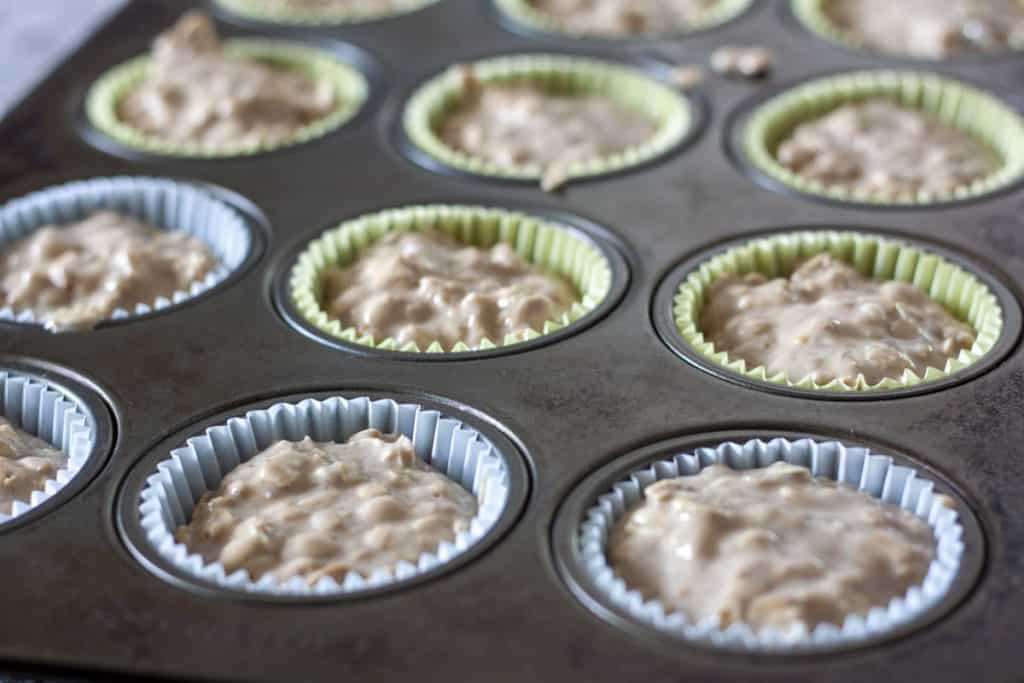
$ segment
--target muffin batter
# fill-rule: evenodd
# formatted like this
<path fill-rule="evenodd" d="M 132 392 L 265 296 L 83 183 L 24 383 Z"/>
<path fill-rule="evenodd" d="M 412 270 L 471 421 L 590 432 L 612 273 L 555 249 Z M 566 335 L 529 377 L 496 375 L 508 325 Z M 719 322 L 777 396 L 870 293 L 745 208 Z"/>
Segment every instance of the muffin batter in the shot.
<path fill-rule="evenodd" d="M 224 53 L 212 22 L 201 12 L 188 12 L 174 27 L 156 38 L 147 77 L 119 103 L 118 114 L 122 121 L 149 135 L 174 144 L 193 144 L 212 150 L 254 146 L 260 143 L 272 144 L 286 140 L 300 129 L 328 115 L 339 106 L 333 86 L 325 81 L 315 81 L 302 74 L 258 62 L 229 56 Z"/>
<path fill-rule="evenodd" d="M 176 291 L 186 291 L 216 267 L 215 257 L 201 241 L 184 231 L 165 231 L 104 209 L 79 222 L 61 226 L 45 226 L 7 247 L 0 255 L 0 305 L 11 308 L 15 313 L 30 310 L 52 330 L 87 328 L 107 318 L 118 308 L 131 312 L 138 304 L 152 305 L 158 297 L 171 297 Z"/>
<path fill-rule="evenodd" d="M 609 37 L 622 37 L 647 34 L 666 34 L 684 31 L 701 25 L 720 0 L 532 0 L 533 6 L 542 13 L 557 21 L 566 32 Z"/>
<path fill-rule="evenodd" d="M 479 84 L 469 70 L 463 69 L 465 100 L 457 110 L 441 122 L 439 135 L 446 144 L 471 156 L 486 160 L 501 168 L 514 170 L 532 166 L 557 174 L 577 162 L 586 162 L 613 155 L 645 143 L 653 137 L 657 129 L 656 122 L 639 112 L 628 108 L 606 96 L 589 94 L 560 94 L 547 91 L 535 84 Z"/>
<path fill-rule="evenodd" d="M 823 252 L 807 260 L 788 278 L 768 279 L 759 273 L 723 275 L 712 284 L 699 322 L 705 337 L 713 342 L 717 350 L 746 361 L 748 368 L 764 366 L 770 375 L 784 372 L 793 383 L 808 376 L 822 385 L 835 379 L 852 386 L 860 374 L 870 386 L 888 378 L 899 378 L 908 368 L 921 378 L 928 367 L 943 369 L 949 359 L 973 345 L 975 338 L 971 328 L 952 317 L 944 308 L 910 283 L 868 280 L 850 266 Z"/>
<path fill-rule="evenodd" d="M 834 25 L 864 47 L 885 53 L 932 59 L 940 59 L 965 53 L 990 52 L 1008 48 L 1024 41 L 1024 3 L 1018 0 L 886 0 L 825 0 L 822 8 L 825 15 Z"/>
<path fill-rule="evenodd" d="M 67 465 L 67 457 L 64 453 L 42 440 L 14 427 L 7 419 L 0 417 L 0 513 L 10 515 L 15 501 L 30 502 L 32 492 L 43 489 L 46 481 L 55 479 L 58 471 Z"/>
<path fill-rule="evenodd" d="M 413 4 L 412 0 L 248 0 L 251 4 L 266 12 L 278 12 L 297 11 L 313 13 L 353 13 L 378 15 L 402 10 Z"/>
<path fill-rule="evenodd" d="M 446 351 L 460 341 L 475 349 L 485 339 L 500 345 L 507 335 L 530 329 L 541 332 L 546 321 L 558 319 L 579 298 L 567 282 L 524 261 L 509 245 L 500 242 L 489 249 L 466 246 L 439 232 L 393 232 L 373 243 L 349 268 L 326 268 L 322 275 L 323 305 L 328 314 L 380 342 L 392 337 L 400 347 L 413 342 L 423 351 L 437 340 Z"/>
<path fill-rule="evenodd" d="M 862 615 L 923 582 L 935 553 L 935 541 L 928 525 L 913 514 L 826 479 L 814 479 L 808 469 L 780 462 L 765 468 L 739 471 L 712 464 L 696 475 L 658 481 L 646 488 L 643 501 L 624 515 L 612 529 L 608 543 L 609 564 L 630 588 L 638 589 L 645 598 L 658 600 L 671 610 L 679 610 L 695 621 L 717 616 L 721 628 L 742 622 L 756 629 L 772 626 L 784 629 L 801 622 L 810 630 L 822 622 L 840 625 L 848 615 Z"/>
<path fill-rule="evenodd" d="M 268 573 L 281 583 L 299 575 L 311 585 L 326 576 L 341 582 L 350 570 L 367 577 L 379 569 L 393 569 L 401 561 L 416 563 L 422 553 L 436 551 L 443 541 L 454 541 L 458 532 L 467 529 L 477 510 L 476 498 L 455 482 L 418 459 L 408 437 L 368 430 L 353 435 L 345 444 L 313 442 L 309 437 L 299 442 L 280 441 L 228 473 L 216 491 L 205 493 L 194 508 L 191 523 L 176 530 L 175 538 L 209 562 L 220 562 L 230 572 L 245 568 L 254 581 Z"/>
<path fill-rule="evenodd" d="M 944 194 L 988 176 L 999 169 L 1000 161 L 996 153 L 973 135 L 946 124 L 930 113 L 904 107 L 886 98 L 875 98 L 862 102 L 843 105 L 825 116 L 797 126 L 790 138 L 781 143 L 777 151 L 777 160 L 801 177 L 830 187 L 842 186 L 857 196 L 889 198 L 920 193 Z"/>

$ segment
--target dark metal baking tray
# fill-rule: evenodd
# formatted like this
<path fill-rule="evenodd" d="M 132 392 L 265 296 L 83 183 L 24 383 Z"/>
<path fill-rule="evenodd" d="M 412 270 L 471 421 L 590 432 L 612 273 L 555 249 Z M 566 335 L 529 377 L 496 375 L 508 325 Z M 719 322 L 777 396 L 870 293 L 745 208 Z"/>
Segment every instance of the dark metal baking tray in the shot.
<path fill-rule="evenodd" d="M 653 61 L 703 62 L 719 43 L 768 45 L 779 55 L 774 83 L 839 69 L 908 64 L 829 45 L 791 24 L 781 1 L 758 0 L 754 9 L 723 28 L 671 40 L 577 43 L 558 37 L 509 30 L 485 0 L 448 0 L 403 17 L 335 29 L 285 29 L 222 18 L 227 32 L 287 36 L 367 57 L 376 93 L 364 115 L 334 134 L 296 148 L 256 157 L 205 162 L 125 155 L 95 146 L 83 136 L 79 109 L 84 90 L 103 70 L 144 50 L 193 1 L 136 0 L 101 29 L 0 124 L 0 200 L 66 180 L 114 174 L 160 175 L 211 183 L 257 204 L 270 227 L 267 247 L 257 263 L 226 287 L 171 312 L 88 332 L 57 335 L 16 325 L 0 325 L 0 351 L 6 360 L 40 361 L 71 372 L 108 404 L 114 425 L 111 455 L 85 488 L 47 514 L 0 533 L 0 664 L 23 678 L 140 679 L 327 681 L 355 679 L 416 681 L 631 680 L 725 682 L 768 681 L 846 683 L 864 680 L 1011 681 L 1021 679 L 1020 633 L 1024 632 L 1024 358 L 1015 339 L 1002 360 L 979 375 L 940 390 L 896 399 L 839 402 L 781 395 L 723 380 L 680 359 L 657 335 L 651 313 L 656 288 L 675 265 L 716 244 L 781 226 L 879 227 L 935 244 L 994 275 L 1019 302 L 1024 282 L 1024 195 L 1019 191 L 949 208 L 887 211 L 821 203 L 759 186 L 737 169 L 725 152 L 727 116 L 764 85 L 714 79 L 703 89 L 710 115 L 699 137 L 683 149 L 637 171 L 572 185 L 563 194 L 424 169 L 404 158 L 393 132 L 405 96 L 416 83 L 456 61 L 512 51 L 580 51 L 648 65 Z M 903 637 L 847 653 L 816 657 L 753 658 L 660 642 L 604 620 L 576 599 L 555 566 L 552 531 L 556 514 L 576 485 L 620 456 L 664 441 L 716 433 L 816 433 L 906 455 L 934 470 L 971 505 L 987 543 L 980 578 L 951 612 Z M 422 395 L 485 415 L 520 448 L 530 468 L 530 489 L 521 516 L 502 538 L 470 562 L 408 589 L 360 600 L 294 606 L 211 596 L 165 582 L 136 561 L 118 534 L 114 506 L 129 469 L 169 436 L 242 405 L 303 393 L 358 390 Z M 629 269 L 628 287 L 615 307 L 578 334 L 517 353 L 450 362 L 401 360 L 330 347 L 295 331 L 275 309 L 272 284 L 296 246 L 335 221 L 384 207 L 440 200 L 527 207 L 555 215 L 571 214 L 614 235 Z M 990 89 L 1018 108 L 1024 106 L 1024 57 L 1006 56 L 917 66 L 964 78 Z"/>

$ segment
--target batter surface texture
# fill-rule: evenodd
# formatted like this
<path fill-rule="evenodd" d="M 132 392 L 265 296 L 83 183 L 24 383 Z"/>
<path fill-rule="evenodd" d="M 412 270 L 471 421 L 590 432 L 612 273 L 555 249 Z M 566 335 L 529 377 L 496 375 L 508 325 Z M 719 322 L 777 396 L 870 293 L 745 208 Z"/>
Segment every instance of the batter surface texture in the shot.
<path fill-rule="evenodd" d="M 15 501 L 27 503 L 31 500 L 31 494 L 35 491 L 44 489 L 45 481 L 55 479 L 58 471 L 67 465 L 68 459 L 65 454 L 44 441 L 29 434 L 13 426 L 7 419 L 0 417 L 0 513 L 11 514 Z"/>
<path fill-rule="evenodd" d="M 684 31 L 701 25 L 720 0 L 533 0 L 532 4 L 538 11 L 555 20 L 568 32 L 609 37 L 622 37 L 649 34 L 667 34 Z"/>

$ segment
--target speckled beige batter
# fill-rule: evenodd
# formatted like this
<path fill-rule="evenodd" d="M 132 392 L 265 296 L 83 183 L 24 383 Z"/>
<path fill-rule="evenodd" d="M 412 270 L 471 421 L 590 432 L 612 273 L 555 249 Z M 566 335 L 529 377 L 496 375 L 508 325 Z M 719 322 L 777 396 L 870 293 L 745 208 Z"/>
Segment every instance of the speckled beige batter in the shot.
<path fill-rule="evenodd" d="M 611 156 L 649 141 L 657 130 L 656 122 L 645 115 L 622 105 L 608 97 L 599 95 L 551 93 L 536 85 L 527 83 L 511 85 L 477 84 L 472 77 L 467 77 L 464 103 L 440 124 L 440 137 L 445 143 L 474 157 L 486 160 L 503 169 L 518 169 L 535 165 L 548 170 L 566 168 L 573 164 Z"/>
<path fill-rule="evenodd" d="M 554 19 L 569 32 L 599 36 L 618 37 L 648 34 L 668 34 L 683 31 L 701 25 L 720 0 L 532 0 L 532 4 L 537 10 Z"/>
<path fill-rule="evenodd" d="M 0 513 L 8 514 L 12 512 L 14 501 L 29 503 L 33 491 L 42 490 L 47 480 L 55 479 L 58 471 L 67 465 L 68 458 L 64 453 L 45 442 L 13 426 L 7 419 L 0 417 Z"/>
<path fill-rule="evenodd" d="M 765 366 L 770 374 L 785 372 L 792 382 L 811 376 L 818 384 L 837 379 L 851 386 L 861 374 L 870 386 L 886 378 L 899 378 L 907 368 L 922 377 L 927 367 L 944 368 L 946 361 L 974 344 L 974 332 L 915 286 L 905 282 L 869 280 L 848 265 L 823 252 L 802 263 L 790 277 L 770 280 L 758 273 L 723 275 L 712 284 L 700 320 L 701 329 L 719 351 L 726 350 L 731 357 L 745 359 L 749 368 Z"/>
<path fill-rule="evenodd" d="M 87 328 L 108 317 L 117 309 L 133 310 L 137 304 L 152 305 L 158 297 L 170 297 L 177 291 L 186 291 L 216 267 L 216 259 L 204 243 L 186 232 L 161 230 L 126 216 L 102 210 L 81 221 L 61 226 L 45 226 L 6 248 L 0 255 L 0 304 L 18 312 L 30 310 L 50 328 L 57 330 Z"/>
<path fill-rule="evenodd" d="M 325 576 L 341 582 L 351 570 L 368 577 L 377 569 L 394 569 L 400 561 L 416 563 L 422 553 L 436 551 L 443 541 L 454 541 L 458 532 L 467 529 L 478 508 L 475 497 L 455 482 L 417 458 L 408 437 L 368 430 L 353 435 L 345 444 L 313 442 L 309 437 L 299 442 L 279 441 L 227 474 L 216 491 L 205 493 L 194 509 L 190 524 L 177 528 L 175 538 L 210 563 L 219 562 L 230 572 L 244 568 L 255 581 L 268 573 L 281 583 L 298 576 L 312 585 Z"/>
<path fill-rule="evenodd" d="M 118 107 L 118 115 L 122 121 L 152 136 L 174 144 L 194 144 L 212 150 L 276 143 L 286 140 L 303 127 L 328 115 L 339 106 L 333 85 L 325 81 L 315 81 L 302 74 L 255 61 L 225 55 L 212 22 L 201 12 L 189 12 L 172 28 L 156 39 L 148 72 L 142 83 L 123 98 Z"/>
<path fill-rule="evenodd" d="M 292 10 L 297 10 L 305 12 L 316 12 L 333 13 L 348 12 L 362 14 L 384 14 L 390 12 L 403 10 L 416 4 L 415 0 L 248 0 L 250 4 L 258 7 L 262 10 L 270 12 L 280 12 Z"/>
<path fill-rule="evenodd" d="M 876 98 L 859 103 L 844 105 L 823 117 L 799 125 L 788 139 L 782 142 L 777 151 L 777 160 L 801 177 L 830 186 L 844 187 L 858 196 L 889 198 L 920 193 L 944 194 L 988 176 L 1000 168 L 1000 160 L 996 153 L 981 140 L 941 121 L 932 114 L 904 107 L 884 98 Z"/>
<path fill-rule="evenodd" d="M 933 59 L 939 59 L 965 53 L 990 52 L 1020 44 L 1024 39 L 1024 3 L 1018 0 L 829 0 L 822 5 L 825 16 L 838 27 L 867 48 L 886 53 Z"/>
<path fill-rule="evenodd" d="M 923 582 L 936 549 L 931 527 L 913 514 L 826 479 L 812 477 L 808 468 L 777 462 L 769 467 L 739 472 L 716 464 L 695 475 L 659 481 L 646 488 L 643 501 L 625 514 L 613 528 L 607 545 L 610 564 L 627 585 L 696 621 L 717 616 L 722 627 L 742 622 L 756 629 L 772 626 L 784 629 L 802 621 L 810 630 L 820 623 L 841 624 L 848 615 L 862 615 Z"/>
<path fill-rule="evenodd" d="M 570 283 L 523 260 L 509 245 L 500 242 L 489 249 L 466 246 L 438 232 L 392 232 L 374 243 L 348 268 L 326 268 L 322 275 L 323 305 L 331 316 L 380 342 L 392 337 L 401 347 L 412 341 L 423 351 L 435 340 L 447 351 L 460 341 L 475 349 L 484 339 L 500 345 L 507 335 L 528 330 L 543 331 L 544 322 L 557 319 L 579 299 Z"/>

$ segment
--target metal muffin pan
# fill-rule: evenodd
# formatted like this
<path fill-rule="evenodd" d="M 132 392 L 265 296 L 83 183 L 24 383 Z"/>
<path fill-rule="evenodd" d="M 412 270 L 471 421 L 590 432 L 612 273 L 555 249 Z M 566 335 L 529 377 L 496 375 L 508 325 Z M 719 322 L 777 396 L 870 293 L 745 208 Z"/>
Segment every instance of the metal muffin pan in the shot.
<path fill-rule="evenodd" d="M 842 403 L 762 391 L 728 382 L 684 362 L 661 340 L 651 316 L 656 289 L 686 257 L 768 229 L 863 226 L 939 247 L 998 280 L 1012 299 L 1020 302 L 1024 273 L 1024 199 L 1018 191 L 942 208 L 881 211 L 818 202 L 761 187 L 739 172 L 722 150 L 730 113 L 759 92 L 829 71 L 891 66 L 893 59 L 835 48 L 782 20 L 784 1 L 763 0 L 745 15 L 712 31 L 657 41 L 586 43 L 587 53 L 623 62 L 702 63 L 719 44 L 761 44 L 775 49 L 779 66 L 767 84 L 711 79 L 702 89 L 709 111 L 701 136 L 655 164 L 544 194 L 537 187 L 434 172 L 410 162 L 395 145 L 394 130 L 408 92 L 452 63 L 494 54 L 579 50 L 578 40 L 510 31 L 482 0 L 445 0 L 412 14 L 352 26 L 308 29 L 229 21 L 224 32 L 357 46 L 380 68 L 363 115 L 315 142 L 259 156 L 205 162 L 118 153 L 85 139 L 78 116 L 84 91 L 106 69 L 146 50 L 151 39 L 197 0 L 136 0 L 119 13 L 0 124 L 0 201 L 71 179 L 113 175 L 155 175 L 208 183 L 251 201 L 267 221 L 267 248 L 254 264 L 226 286 L 166 313 L 89 332 L 55 335 L 23 326 L 0 326 L 0 350 L 7 359 L 84 376 L 109 407 L 115 442 L 105 465 L 76 495 L 0 535 L 0 668 L 27 678 L 142 679 L 330 681 L 357 677 L 372 680 L 695 680 L 708 682 L 911 680 L 925 677 L 934 682 L 1019 680 L 1020 652 L 1013 634 L 1023 631 L 1024 463 L 1024 354 L 1012 340 L 984 373 L 927 393 Z M 807 657 L 752 657 L 665 644 L 581 605 L 559 568 L 557 519 L 578 484 L 623 454 L 679 437 L 706 439 L 721 434 L 817 434 L 910 456 L 967 502 L 986 545 L 980 573 L 952 608 L 904 636 L 843 653 Z M 118 502 L 138 464 L 219 415 L 287 395 L 371 391 L 439 400 L 502 433 L 525 458 L 530 484 L 522 510 L 503 535 L 471 560 L 416 585 L 363 599 L 281 604 L 196 590 L 157 577 L 131 552 L 130 533 L 119 528 Z M 510 354 L 455 361 L 405 361 L 328 346 L 294 330 L 275 305 L 275 282 L 299 246 L 337 220 L 388 207 L 450 201 L 533 211 L 568 221 L 619 250 L 630 274 L 616 306 L 571 335 Z M 1021 109 L 1020 57 L 940 63 L 929 68 L 981 85 Z"/>

